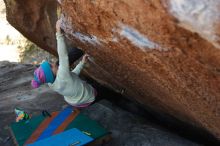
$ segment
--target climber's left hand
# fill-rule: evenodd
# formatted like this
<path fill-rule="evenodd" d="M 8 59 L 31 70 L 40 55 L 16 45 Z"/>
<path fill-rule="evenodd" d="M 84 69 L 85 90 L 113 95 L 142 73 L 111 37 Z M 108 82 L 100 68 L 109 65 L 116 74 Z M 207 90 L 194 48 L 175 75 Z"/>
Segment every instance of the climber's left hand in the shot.
<path fill-rule="evenodd" d="M 61 33 L 61 19 L 59 19 L 58 21 L 57 19 L 56 26 L 56 31 L 60 33 Z"/>

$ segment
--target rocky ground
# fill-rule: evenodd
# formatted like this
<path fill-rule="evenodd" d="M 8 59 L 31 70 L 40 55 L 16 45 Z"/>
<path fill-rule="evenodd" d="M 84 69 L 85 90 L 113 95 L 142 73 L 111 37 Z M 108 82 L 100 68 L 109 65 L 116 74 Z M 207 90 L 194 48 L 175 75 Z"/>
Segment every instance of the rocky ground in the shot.
<path fill-rule="evenodd" d="M 50 111 L 54 111 L 59 110 L 66 106 L 66 104 L 63 99 L 60 95 L 50 90 L 47 86 L 37 89 L 31 89 L 30 85 L 30 81 L 32 77 L 34 66 L 26 64 L 21 64 L 6 62 L 0 62 L 0 123 L 1 127 L 0 134 L 0 146 L 11 146 L 14 144 L 10 138 L 7 142 L 7 137 L 10 136 L 7 126 L 15 120 L 14 108 L 19 107 L 25 110 L 29 113 L 33 115 L 38 113 L 45 109 Z M 153 124 L 151 122 L 144 118 L 122 109 L 112 102 L 107 100 L 102 100 L 86 109 L 82 110 L 83 113 L 87 115 L 91 118 L 97 121 L 101 124 L 112 133 L 113 138 L 106 146 L 151 146 L 151 145 L 158 146 L 190 146 L 199 145 L 175 134 L 170 132 L 166 130 L 160 126 Z"/>

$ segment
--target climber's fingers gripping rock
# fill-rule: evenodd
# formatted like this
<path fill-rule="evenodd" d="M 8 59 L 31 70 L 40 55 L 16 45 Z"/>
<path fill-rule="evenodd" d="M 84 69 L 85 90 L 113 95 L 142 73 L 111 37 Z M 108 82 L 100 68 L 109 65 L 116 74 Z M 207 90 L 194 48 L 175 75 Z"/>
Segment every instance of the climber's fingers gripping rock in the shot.
<path fill-rule="evenodd" d="M 58 21 L 57 19 L 56 26 L 56 31 L 61 33 L 61 19 L 59 19 Z"/>

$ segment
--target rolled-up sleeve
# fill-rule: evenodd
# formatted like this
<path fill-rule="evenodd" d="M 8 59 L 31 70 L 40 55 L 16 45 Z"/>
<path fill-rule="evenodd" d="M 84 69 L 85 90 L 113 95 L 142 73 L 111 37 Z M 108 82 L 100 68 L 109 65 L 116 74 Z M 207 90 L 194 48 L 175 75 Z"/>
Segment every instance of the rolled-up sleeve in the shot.
<path fill-rule="evenodd" d="M 73 72 L 78 75 L 79 75 L 84 66 L 84 64 L 81 60 L 79 63 L 72 71 Z"/>

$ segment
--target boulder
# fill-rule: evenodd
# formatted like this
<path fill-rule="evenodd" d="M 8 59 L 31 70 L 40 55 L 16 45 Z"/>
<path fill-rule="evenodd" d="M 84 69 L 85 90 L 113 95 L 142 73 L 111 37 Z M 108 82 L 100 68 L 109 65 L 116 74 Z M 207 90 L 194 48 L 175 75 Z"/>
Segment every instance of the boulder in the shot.
<path fill-rule="evenodd" d="M 62 10 L 62 28 L 69 42 L 73 43 L 82 49 L 91 56 L 90 65 L 85 70 L 88 75 L 103 84 L 117 91 L 147 107 L 161 113 L 165 113 L 196 126 L 206 129 L 220 140 L 220 70 L 219 21 L 220 17 L 219 10 L 220 1 L 194 0 L 169 0 L 165 1 L 155 0 L 104 0 L 59 0 L 59 2 L 52 0 L 4 0 L 7 7 L 7 18 L 9 22 L 25 36 L 47 51 L 56 54 L 55 25 L 57 18 L 57 5 L 59 4 Z"/>
<path fill-rule="evenodd" d="M 57 15 L 56 11 L 57 3 L 53 0 L 36 0 L 30 1 L 4 0 L 4 1 L 6 5 L 6 16 L 9 23 L 15 28 L 19 31 L 27 38 L 32 41 L 40 47 L 52 53 L 52 54 L 56 54 L 55 30 L 55 24 L 57 19 Z"/>

